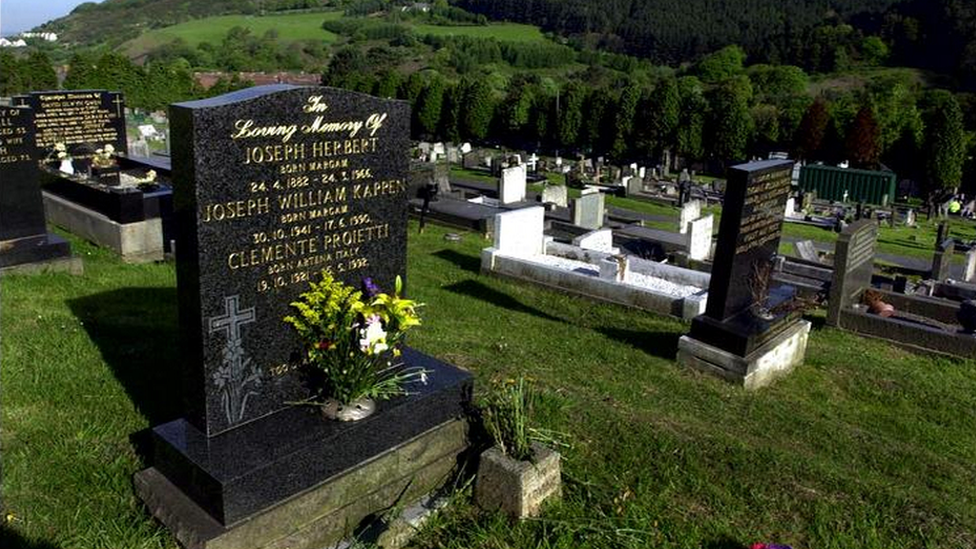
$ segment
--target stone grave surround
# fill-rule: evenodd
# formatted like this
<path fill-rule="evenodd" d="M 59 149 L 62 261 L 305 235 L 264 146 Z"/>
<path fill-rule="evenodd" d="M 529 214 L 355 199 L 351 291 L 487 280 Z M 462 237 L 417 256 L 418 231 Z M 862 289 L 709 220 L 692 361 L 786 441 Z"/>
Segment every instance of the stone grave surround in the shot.
<path fill-rule="evenodd" d="M 47 232 L 39 175 L 37 150 L 34 140 L 33 112 L 28 107 L 12 107 L 0 106 L 0 272 L 25 271 L 49 269 L 66 270 L 77 273 L 81 270 L 81 260 L 71 257 L 70 244 L 61 237 Z"/>
<path fill-rule="evenodd" d="M 352 424 L 325 420 L 316 408 L 290 405 L 308 397 L 298 362 L 302 345 L 284 320 L 290 306 L 326 268 L 342 281 L 360 288 L 368 276 L 384 291 L 393 291 L 395 278 L 406 274 L 407 191 L 410 111 L 407 103 L 328 88 L 276 85 L 255 87 L 208 99 L 170 106 L 176 215 L 180 227 L 177 275 L 186 417 L 153 427 L 154 467 L 135 475 L 136 492 L 185 547 L 319 547 L 334 544 L 365 517 L 392 505 L 402 493 L 411 499 L 438 486 L 466 446 L 462 413 L 471 390 L 471 375 L 408 348 L 403 353 L 404 364 L 429 370 L 428 383 L 410 385 L 410 395 L 379 402 L 376 414 Z"/>
<path fill-rule="evenodd" d="M 872 220 L 865 219 L 852 224 L 842 232 L 836 244 L 834 274 L 826 320 L 827 324 L 865 336 L 886 340 L 901 347 L 967 358 L 976 357 L 976 337 L 947 331 L 942 327 L 957 324 L 961 304 L 947 299 L 905 295 L 877 289 L 885 302 L 894 306 L 896 315 L 887 318 L 868 312 L 866 306 L 860 303 L 863 292 L 871 287 L 874 249 L 877 237 L 877 224 Z M 898 317 L 908 315 L 907 319 Z"/>
<path fill-rule="evenodd" d="M 545 210 L 541 207 L 530 207 L 500 213 L 495 216 L 493 245 L 481 251 L 481 269 L 483 273 L 525 281 L 596 299 L 690 320 L 702 312 L 707 301 L 707 294 L 703 289 L 708 286 L 709 274 L 633 257 L 623 257 L 613 245 L 613 230 L 599 229 L 575 237 L 572 244 L 557 243 L 544 234 Z M 702 288 L 688 295 L 673 293 L 676 285 Z M 627 278 L 627 272 L 633 273 L 641 282 L 620 283 Z M 649 283 L 649 279 L 657 279 L 655 283 Z"/>
<path fill-rule="evenodd" d="M 777 252 L 782 230 L 784 205 L 791 188 L 792 161 L 768 160 L 732 166 L 729 172 L 718 242 L 713 263 L 706 312 L 693 319 L 690 334 L 680 339 L 677 360 L 681 363 L 719 376 L 750 388 L 761 387 L 803 361 L 810 323 L 799 319 L 797 314 L 789 309 L 777 311 L 778 305 L 788 305 L 796 290 L 789 286 L 778 286 L 772 281 L 773 258 Z M 768 282 L 765 303 L 758 303 L 757 287 L 762 279 Z"/>

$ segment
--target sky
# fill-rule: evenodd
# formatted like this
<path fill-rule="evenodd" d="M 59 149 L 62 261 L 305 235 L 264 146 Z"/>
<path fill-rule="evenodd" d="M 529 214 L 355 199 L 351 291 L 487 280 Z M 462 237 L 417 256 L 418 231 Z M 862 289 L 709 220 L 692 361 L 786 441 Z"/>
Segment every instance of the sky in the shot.
<path fill-rule="evenodd" d="M 76 6 L 87 0 L 0 0 L 0 35 L 6 36 L 28 30 L 43 23 L 67 14 Z"/>

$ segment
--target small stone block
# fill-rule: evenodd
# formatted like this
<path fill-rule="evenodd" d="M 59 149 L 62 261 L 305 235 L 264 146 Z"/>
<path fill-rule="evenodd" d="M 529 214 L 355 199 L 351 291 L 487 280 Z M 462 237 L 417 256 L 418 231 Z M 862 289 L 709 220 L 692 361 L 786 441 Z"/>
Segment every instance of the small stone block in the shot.
<path fill-rule="evenodd" d="M 550 499 L 557 499 L 561 497 L 560 454 L 538 443 L 532 443 L 534 453 L 531 461 L 517 461 L 503 454 L 494 446 L 481 454 L 475 489 L 475 502 L 484 509 L 500 509 L 511 516 L 521 519 L 538 515 L 544 502 Z"/>

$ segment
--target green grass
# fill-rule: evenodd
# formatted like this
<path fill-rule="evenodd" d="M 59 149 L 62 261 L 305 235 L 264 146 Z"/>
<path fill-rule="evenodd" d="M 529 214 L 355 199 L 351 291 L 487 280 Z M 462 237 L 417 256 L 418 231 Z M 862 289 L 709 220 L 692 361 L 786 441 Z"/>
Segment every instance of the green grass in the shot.
<path fill-rule="evenodd" d="M 472 509 L 463 493 L 452 508 L 428 526 L 414 545 L 426 548 L 742 548 L 755 541 L 776 540 L 806 549 L 969 547 L 976 545 L 976 375 L 976 360 L 958 361 L 914 354 L 815 324 L 804 365 L 770 388 L 751 393 L 674 364 L 677 340 L 689 327 L 679 321 L 478 274 L 480 249 L 487 244 L 480 236 L 464 232 L 461 243 L 444 241 L 445 229 L 433 226 L 419 236 L 411 223 L 408 279 L 412 297 L 424 302 L 424 326 L 410 340 L 417 348 L 475 372 L 480 387 L 493 377 L 526 374 L 541 392 L 538 425 L 567 434 L 571 446 L 563 450 L 564 500 L 549 507 L 541 519 L 516 523 Z M 172 264 L 132 266 L 75 239 L 74 248 L 86 261 L 85 276 L 52 275 L 3 278 L 2 351 L 4 502 L 13 519 L 2 547 L 115 548 L 175 547 L 172 538 L 152 521 L 133 495 L 131 475 L 145 466 L 138 454 L 143 429 L 180 414 L 174 370 L 178 362 L 174 270 Z"/>
<path fill-rule="evenodd" d="M 513 23 L 492 23 L 486 26 L 463 25 L 459 26 L 448 26 L 424 24 L 409 24 L 417 34 L 424 35 L 449 36 L 466 36 L 476 38 L 493 38 L 500 41 L 523 42 L 539 42 L 547 40 L 537 26 Z"/>
<path fill-rule="evenodd" d="M 274 29 L 279 33 L 279 40 L 286 43 L 301 40 L 322 40 L 331 43 L 337 39 L 337 35 L 323 29 L 321 25 L 324 21 L 342 18 L 342 11 L 258 16 L 232 15 L 209 17 L 149 31 L 123 45 L 122 49 L 130 55 L 149 51 L 154 48 L 180 38 L 193 47 L 202 42 L 219 44 L 230 29 L 236 26 L 247 28 L 255 35 L 263 35 L 266 31 Z"/>

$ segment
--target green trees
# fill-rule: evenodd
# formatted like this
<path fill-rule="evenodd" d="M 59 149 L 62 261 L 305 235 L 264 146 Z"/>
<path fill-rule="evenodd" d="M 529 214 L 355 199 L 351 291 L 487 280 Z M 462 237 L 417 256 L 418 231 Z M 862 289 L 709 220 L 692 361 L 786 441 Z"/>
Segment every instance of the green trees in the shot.
<path fill-rule="evenodd" d="M 711 91 L 708 97 L 709 108 L 708 129 L 709 142 L 711 146 L 711 155 L 717 159 L 724 162 L 741 160 L 745 158 L 747 145 L 752 135 L 753 127 L 753 121 L 749 112 L 746 93 L 738 86 L 730 82 L 716 88 Z"/>
<path fill-rule="evenodd" d="M 463 92 L 461 110 L 461 135 L 473 139 L 482 140 L 487 137 L 489 128 L 494 112 L 494 102 L 490 86 L 483 79 L 468 79 L 462 81 Z"/>
<path fill-rule="evenodd" d="M 742 48 L 736 45 L 729 45 L 703 58 L 696 66 L 696 74 L 704 83 L 717 83 L 736 76 L 742 73 L 746 55 Z"/>
<path fill-rule="evenodd" d="M 616 160 L 621 161 L 631 151 L 635 116 L 642 91 L 639 85 L 631 81 L 620 93 L 619 98 L 614 106 L 614 118 L 612 140 L 609 152 Z"/>
<path fill-rule="evenodd" d="M 556 142 L 563 148 L 573 148 L 580 140 L 580 134 L 583 127 L 584 117 L 583 107 L 587 97 L 587 89 L 578 82 L 572 81 L 562 89 L 559 99 L 557 112 L 555 117 L 556 125 Z"/>
<path fill-rule="evenodd" d="M 422 134 L 428 137 L 436 135 L 441 117 L 444 97 L 445 85 L 443 78 L 438 75 L 430 79 L 418 97 L 415 111 L 416 119 Z"/>
<path fill-rule="evenodd" d="M 959 186 L 962 176 L 962 169 L 965 158 L 965 149 L 966 145 L 963 124 L 963 116 L 958 102 L 952 94 L 943 90 L 936 90 L 930 94 L 928 101 L 929 106 L 925 113 L 925 138 L 926 180 L 932 188 L 950 188 Z"/>

